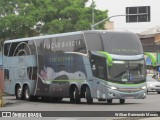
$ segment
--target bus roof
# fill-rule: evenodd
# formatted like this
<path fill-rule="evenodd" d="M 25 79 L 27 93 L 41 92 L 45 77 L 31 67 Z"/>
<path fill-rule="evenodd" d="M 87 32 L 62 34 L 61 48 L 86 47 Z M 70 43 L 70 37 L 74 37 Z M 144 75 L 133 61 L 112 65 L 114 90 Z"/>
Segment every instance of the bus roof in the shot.
<path fill-rule="evenodd" d="M 10 40 L 6 40 L 4 43 L 18 42 L 23 41 L 33 40 L 42 39 L 53 37 L 67 36 L 70 35 L 82 34 L 82 32 L 81 31 L 78 31 L 74 32 L 63 33 L 48 35 L 39 36 L 24 38 L 22 38 Z"/>
<path fill-rule="evenodd" d="M 85 31 L 79 31 L 73 32 L 63 33 L 48 35 L 38 36 L 34 37 L 22 38 L 16 39 L 10 40 L 12 39 L 8 40 L 7 40 L 3 43 L 5 44 L 6 43 L 19 42 L 24 41 L 35 40 L 40 39 L 44 39 L 52 37 L 61 37 L 59 36 L 63 37 L 62 36 L 74 35 L 86 33 L 107 33 L 105 32 L 110 33 L 116 34 L 114 33 L 121 33 L 119 34 L 123 33 L 121 34 L 126 33 L 134 34 L 130 32 L 123 32 L 117 31 L 119 32 L 104 30 L 87 30 Z"/>

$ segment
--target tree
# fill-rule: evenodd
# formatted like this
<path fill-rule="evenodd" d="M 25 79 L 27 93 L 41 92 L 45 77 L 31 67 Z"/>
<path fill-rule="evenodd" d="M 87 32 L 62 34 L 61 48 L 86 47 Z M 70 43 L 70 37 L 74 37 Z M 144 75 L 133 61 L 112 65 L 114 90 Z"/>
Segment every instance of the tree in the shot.
<path fill-rule="evenodd" d="M 85 7 L 85 3 L 89 0 L 1 0 L 0 3 L 0 39 L 4 40 L 9 38 L 9 39 L 26 37 L 35 36 L 40 34 L 50 34 L 68 32 L 82 30 L 89 30 L 92 23 L 92 8 L 90 7 Z M 107 9 L 106 11 L 102 11 L 95 9 L 95 22 L 97 22 L 107 17 Z M 103 29 L 103 24 L 97 27 L 99 29 Z"/>

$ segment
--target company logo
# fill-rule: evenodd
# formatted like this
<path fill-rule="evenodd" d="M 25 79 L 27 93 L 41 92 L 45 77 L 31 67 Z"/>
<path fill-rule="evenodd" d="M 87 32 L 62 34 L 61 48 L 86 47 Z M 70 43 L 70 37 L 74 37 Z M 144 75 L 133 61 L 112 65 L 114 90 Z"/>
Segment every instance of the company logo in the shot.
<path fill-rule="evenodd" d="M 129 53 L 138 53 L 139 51 L 135 49 L 112 49 L 112 52 L 116 52 L 116 53 L 120 52 Z"/>
<path fill-rule="evenodd" d="M 39 112 L 2 112 L 2 117 L 9 117 L 7 118 L 12 117 L 22 117 L 20 118 L 27 117 L 42 117 L 42 114 Z"/>
<path fill-rule="evenodd" d="M 62 41 L 56 42 L 58 41 L 53 41 L 50 43 L 44 43 L 43 48 L 45 49 L 49 49 L 53 50 L 57 48 L 62 48 L 71 47 L 80 46 L 81 45 L 81 41 L 83 40 L 79 39 L 78 40 L 68 41 Z"/>
<path fill-rule="evenodd" d="M 2 112 L 2 117 L 11 117 L 11 112 Z"/>

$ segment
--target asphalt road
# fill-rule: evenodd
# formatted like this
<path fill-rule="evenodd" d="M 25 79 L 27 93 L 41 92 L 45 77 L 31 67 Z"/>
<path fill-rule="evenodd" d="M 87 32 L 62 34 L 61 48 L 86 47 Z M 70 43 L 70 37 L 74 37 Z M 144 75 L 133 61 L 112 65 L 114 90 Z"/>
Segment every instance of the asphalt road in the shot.
<path fill-rule="evenodd" d="M 82 118 L 75 115 L 75 114 L 79 113 L 82 114 L 83 120 L 87 119 L 85 120 L 97 120 L 97 118 L 100 120 L 160 120 L 160 118 L 158 117 L 149 117 L 149 118 L 145 116 L 146 117 L 139 116 L 141 117 L 127 117 L 126 118 L 124 110 L 125 111 L 133 113 L 139 111 L 139 113 L 146 111 L 153 111 L 160 112 L 160 95 L 155 93 L 149 93 L 146 99 L 127 99 L 125 103 L 126 104 L 119 104 L 119 102 L 118 100 L 114 100 L 112 104 L 108 104 L 107 102 L 99 102 L 95 99 L 93 104 L 89 105 L 86 103 L 85 99 L 80 100 L 83 102 L 80 104 L 71 104 L 69 101 L 69 99 L 64 99 L 60 102 L 42 101 L 41 100 L 33 101 L 16 100 L 15 96 L 4 96 L 3 99 L 4 99 L 6 104 L 5 106 L 0 108 L 0 111 L 22 111 L 20 112 L 29 111 L 52 111 L 51 113 L 47 113 L 53 115 L 53 110 L 55 113 L 55 111 L 59 113 L 55 114 L 59 116 L 53 117 L 55 118 L 51 120 L 82 120 Z M 107 112 L 112 111 L 114 115 L 116 112 L 121 113 L 122 110 L 122 113 L 120 117 L 104 117 L 103 115 L 106 113 L 107 114 L 111 114 Z M 86 117 L 83 113 L 84 111 L 88 111 L 88 112 L 91 116 Z M 101 118 L 100 115 L 104 112 L 104 113 Z M 58 111 L 64 111 L 63 113 Z M 67 113 L 66 111 L 72 111 Z M 98 117 L 95 117 L 96 115 L 100 117 Z M 63 116 L 64 114 L 65 118 Z M 74 117 L 71 116 L 73 115 Z"/>

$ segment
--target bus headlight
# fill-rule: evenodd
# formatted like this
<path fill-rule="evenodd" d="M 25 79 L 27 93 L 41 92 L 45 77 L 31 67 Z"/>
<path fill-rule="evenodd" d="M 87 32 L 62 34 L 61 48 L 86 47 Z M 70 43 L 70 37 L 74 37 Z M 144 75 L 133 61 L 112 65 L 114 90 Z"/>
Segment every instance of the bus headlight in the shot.
<path fill-rule="evenodd" d="M 115 90 L 117 89 L 117 87 L 111 86 L 110 85 L 110 89 Z"/>
<path fill-rule="evenodd" d="M 142 87 L 140 88 L 144 90 L 148 87 L 144 86 Z"/>

